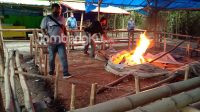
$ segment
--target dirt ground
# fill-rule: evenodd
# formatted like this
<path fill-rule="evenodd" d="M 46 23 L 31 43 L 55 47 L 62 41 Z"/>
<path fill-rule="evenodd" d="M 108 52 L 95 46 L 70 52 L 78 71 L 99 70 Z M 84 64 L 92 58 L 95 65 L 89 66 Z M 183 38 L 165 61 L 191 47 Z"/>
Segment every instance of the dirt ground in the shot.
<path fill-rule="evenodd" d="M 69 53 L 68 57 L 69 65 L 69 70 L 73 77 L 69 79 L 62 79 L 62 67 L 59 72 L 58 93 L 59 101 L 50 106 L 50 110 L 53 112 L 64 112 L 69 109 L 70 106 L 71 86 L 73 82 L 76 86 L 75 103 L 75 109 L 89 106 L 90 91 L 92 83 L 97 83 L 98 85 L 97 89 L 119 78 L 120 77 L 108 72 L 104 68 L 106 62 L 101 61 L 91 58 L 83 53 L 82 50 L 74 50 Z M 104 93 L 97 94 L 96 99 L 96 104 L 110 100 L 116 98 L 121 97 L 126 94 L 135 90 L 135 86 L 134 81 L 132 77 L 128 78 L 130 79 L 126 79 L 119 84 L 103 92 Z M 28 85 L 31 90 L 31 94 L 35 102 L 36 101 L 45 101 L 46 98 L 53 96 L 53 88 L 54 84 L 53 80 L 48 81 L 47 82 L 43 80 L 39 79 L 35 79 L 31 78 L 32 79 L 28 79 Z M 37 67 L 33 63 L 32 57 L 30 57 L 28 44 L 26 43 L 24 48 L 21 49 L 27 51 L 22 53 L 25 57 L 25 61 L 24 59 L 25 64 L 24 66 L 30 74 L 31 73 L 40 74 Z M 173 53 L 177 54 L 181 57 L 178 61 L 185 64 L 197 59 L 199 57 L 194 58 L 184 57 L 185 50 L 180 49 L 176 49 Z M 166 78 L 164 75 L 159 77 L 145 79 L 141 79 L 141 88 L 151 85 L 161 80 Z M 151 49 L 147 52 L 157 53 L 163 50 L 161 49 Z M 179 66 L 173 65 L 168 65 L 168 69 L 172 68 L 176 68 Z M 156 65 L 164 69 L 164 65 L 157 63 L 153 63 Z M 121 47 L 117 50 L 123 50 L 128 47 Z M 57 57 L 56 63 L 60 63 L 60 61 Z M 182 80 L 181 76 L 180 78 L 174 81 Z M 20 45 L 24 45 L 21 42 Z M 55 76 L 52 76 L 54 80 Z M 167 48 L 170 49 L 170 47 Z"/>
<path fill-rule="evenodd" d="M 66 108 L 70 108 L 70 104 L 71 86 L 73 82 L 76 86 L 75 109 L 85 107 L 89 105 L 90 91 L 92 83 L 96 83 L 98 84 L 98 88 L 111 82 L 119 78 L 120 77 L 108 72 L 104 69 L 104 64 L 105 66 L 106 62 L 100 61 L 93 59 L 86 55 L 81 51 L 73 51 L 68 55 L 69 65 L 69 70 L 73 77 L 69 79 L 62 79 L 62 70 L 60 70 L 59 79 L 60 79 L 58 84 L 59 88 L 58 92 L 59 94 L 60 99 L 62 99 L 64 104 Z M 123 80 L 123 82 L 115 86 L 111 89 L 106 90 L 105 92 L 96 95 L 96 103 L 99 103 L 107 101 L 116 98 L 121 97 L 126 94 L 130 92 L 135 90 L 135 85 L 134 81 L 132 77 L 128 79 Z M 144 79 L 142 79 L 140 83 L 141 83 L 141 88 L 151 85 L 161 80 L 166 78 L 165 76 L 161 76 L 159 77 Z M 191 59 L 186 57 L 182 60 L 182 62 L 187 63 L 191 61 Z M 168 65 L 169 69 L 174 68 L 172 69 L 179 67 L 176 65 Z M 162 67 L 160 68 L 164 68 L 164 64 L 154 63 L 156 65 Z M 119 48 L 122 50 L 125 48 Z M 182 79 L 181 77 L 180 80 Z"/>

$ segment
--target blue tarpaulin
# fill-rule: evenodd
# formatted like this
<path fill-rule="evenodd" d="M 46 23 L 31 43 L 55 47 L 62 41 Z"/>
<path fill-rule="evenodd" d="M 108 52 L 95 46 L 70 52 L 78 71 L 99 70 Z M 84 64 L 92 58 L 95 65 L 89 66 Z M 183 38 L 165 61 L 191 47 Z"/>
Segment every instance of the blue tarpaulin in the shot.
<path fill-rule="evenodd" d="M 102 0 L 102 3 L 100 4 L 103 4 L 115 6 L 124 6 L 136 8 L 139 7 L 148 7 L 146 6 L 150 7 L 155 8 L 158 10 L 177 10 L 182 9 L 187 10 L 191 10 L 195 9 L 194 10 L 198 9 L 199 11 L 200 7 L 200 0 Z M 92 4 L 98 4 L 98 0 L 85 0 L 87 5 L 88 3 Z"/>

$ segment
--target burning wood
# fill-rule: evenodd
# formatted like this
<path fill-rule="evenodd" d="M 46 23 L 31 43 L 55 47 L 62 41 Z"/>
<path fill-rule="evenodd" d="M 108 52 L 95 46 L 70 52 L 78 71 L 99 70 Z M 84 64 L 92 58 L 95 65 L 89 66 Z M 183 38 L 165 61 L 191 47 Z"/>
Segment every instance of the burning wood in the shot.
<path fill-rule="evenodd" d="M 123 63 L 127 65 L 132 65 L 141 64 L 146 62 L 143 56 L 146 51 L 148 48 L 150 44 L 150 40 L 146 37 L 145 33 L 140 35 L 140 39 L 135 50 L 127 51 L 125 50 L 111 57 L 111 61 L 115 64 L 118 64 Z"/>

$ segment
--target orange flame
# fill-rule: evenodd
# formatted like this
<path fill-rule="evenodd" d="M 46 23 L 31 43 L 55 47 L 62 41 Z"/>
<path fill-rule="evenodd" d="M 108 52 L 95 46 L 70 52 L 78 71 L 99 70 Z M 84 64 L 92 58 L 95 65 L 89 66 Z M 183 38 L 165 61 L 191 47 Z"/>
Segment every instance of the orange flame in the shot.
<path fill-rule="evenodd" d="M 150 40 L 146 37 L 145 33 L 140 35 L 140 39 L 137 46 L 135 50 L 132 50 L 129 52 L 125 50 L 113 56 L 112 55 L 112 59 L 111 57 L 113 63 L 116 64 L 118 64 L 124 62 L 126 64 L 131 65 L 140 64 L 145 62 L 145 60 L 143 56 L 147 49 L 150 44 Z"/>

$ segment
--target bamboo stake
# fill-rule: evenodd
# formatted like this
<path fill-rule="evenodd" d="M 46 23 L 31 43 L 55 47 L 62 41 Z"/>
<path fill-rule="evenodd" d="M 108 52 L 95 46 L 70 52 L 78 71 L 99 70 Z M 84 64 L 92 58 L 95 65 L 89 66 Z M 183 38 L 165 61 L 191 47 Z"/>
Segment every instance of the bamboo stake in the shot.
<path fill-rule="evenodd" d="M 100 7 L 102 0 L 98 0 L 98 22 L 100 19 Z"/>
<path fill-rule="evenodd" d="M 40 48 L 39 53 L 40 54 L 39 57 L 39 69 L 40 73 L 44 74 L 43 73 L 43 69 L 42 64 L 44 63 L 42 63 L 44 58 L 42 50 L 42 48 Z"/>
<path fill-rule="evenodd" d="M 90 98 L 90 106 L 94 105 L 95 103 L 96 98 L 94 97 L 96 97 L 96 93 L 97 83 L 93 83 L 95 84 L 92 84 Z"/>
<path fill-rule="evenodd" d="M 47 54 L 45 54 L 44 59 L 44 63 L 45 69 L 44 67 L 45 71 L 44 69 L 44 74 L 46 77 L 48 73 L 47 72 L 47 65 L 48 67 L 47 62 Z"/>
<path fill-rule="evenodd" d="M 35 45 L 35 66 L 37 63 L 37 56 L 38 44 L 36 41 L 37 37 L 36 39 L 36 32 L 34 30 L 33 34 Z"/>
<path fill-rule="evenodd" d="M 135 77 L 135 88 L 136 94 L 140 92 L 140 87 L 139 76 L 135 76 L 134 79 Z"/>
<path fill-rule="evenodd" d="M 10 86 L 11 88 L 9 77 L 10 77 L 9 73 L 9 69 L 10 57 L 8 53 L 9 52 L 4 53 L 6 54 L 6 60 L 4 74 L 4 79 L 5 83 L 4 81 L 5 87 L 5 110 L 9 112 L 14 112 L 15 111 L 14 106 L 13 98 L 11 90 Z"/>
<path fill-rule="evenodd" d="M 166 45 L 167 42 L 166 41 L 166 34 L 164 34 L 164 52 L 166 52 L 167 43 Z"/>
<path fill-rule="evenodd" d="M 54 94 L 54 100 L 56 100 L 58 96 L 58 80 L 59 72 L 60 68 L 59 70 L 60 66 L 59 64 L 60 63 L 56 64 L 56 76 L 55 81 Z"/>
<path fill-rule="evenodd" d="M 182 110 L 179 112 L 200 112 L 200 110 L 197 109 L 193 107 L 191 107 L 187 106 L 189 107 L 185 107 L 179 110 Z"/>
<path fill-rule="evenodd" d="M 24 76 L 25 75 L 19 74 L 20 84 L 21 84 L 24 96 L 24 98 L 25 106 L 28 112 L 35 112 L 32 102 L 32 99 L 30 95 L 30 92 L 27 85 L 26 80 Z M 21 66 L 19 55 L 19 51 L 16 51 L 16 55 L 15 60 L 16 58 L 16 63 L 18 71 L 23 72 L 23 70 Z"/>
<path fill-rule="evenodd" d="M 82 11 L 81 16 L 80 29 L 81 31 L 82 29 L 83 23 L 84 11 L 83 13 Z M 82 37 L 82 32 L 80 32 L 80 38 L 83 38 Z M 81 40 L 82 40 L 83 39 L 81 39 Z"/>
<path fill-rule="evenodd" d="M 75 108 L 75 86 L 76 85 L 72 84 L 71 93 L 71 99 L 70 106 L 70 110 L 74 110 Z"/>
<path fill-rule="evenodd" d="M 3 100 L 2 94 L 1 91 L 1 87 L 0 89 L 0 112 L 5 112 L 5 110 Z"/>
<path fill-rule="evenodd" d="M 187 50 L 186 51 L 188 56 L 190 56 L 190 41 L 187 45 Z"/>
<path fill-rule="evenodd" d="M 184 80 L 188 80 L 189 74 L 189 69 L 190 69 L 189 65 L 188 65 L 185 70 Z"/>
<path fill-rule="evenodd" d="M 10 51 L 13 53 L 11 53 L 10 68 L 10 74 L 11 74 L 10 78 L 11 88 L 13 95 L 15 106 L 16 112 L 21 112 L 20 105 L 18 101 L 17 96 L 15 82 L 15 74 L 14 70 L 15 72 L 14 67 L 14 61 L 13 63 L 14 55 L 14 51 Z"/>
<path fill-rule="evenodd" d="M 33 53 L 33 37 L 30 37 L 30 54 L 32 57 Z"/>
<path fill-rule="evenodd" d="M 3 76 L 4 72 L 4 66 L 5 68 L 4 62 L 5 64 L 4 59 L 4 49 L 3 36 L 2 32 L 0 30 L 0 75 Z M 1 16 L 0 19 L 0 29 L 2 29 L 1 22 Z"/>

